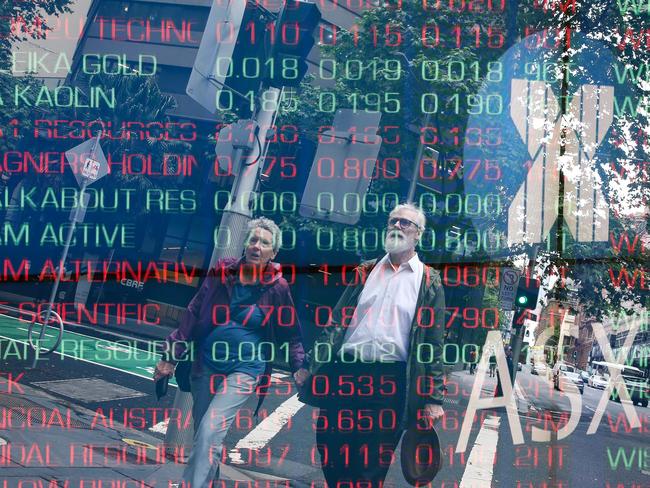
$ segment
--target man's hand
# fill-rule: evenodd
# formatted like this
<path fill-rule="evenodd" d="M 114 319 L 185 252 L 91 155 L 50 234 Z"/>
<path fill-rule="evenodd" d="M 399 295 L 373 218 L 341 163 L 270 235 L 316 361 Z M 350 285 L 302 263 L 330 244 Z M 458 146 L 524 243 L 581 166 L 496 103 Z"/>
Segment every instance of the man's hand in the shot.
<path fill-rule="evenodd" d="M 153 376 L 154 381 L 158 381 L 161 378 L 165 376 L 171 376 L 174 372 L 175 367 L 173 363 L 167 362 L 161 359 L 156 366 Z"/>
<path fill-rule="evenodd" d="M 310 375 L 309 371 L 308 370 L 304 368 L 300 368 L 300 369 L 296 371 L 293 375 L 294 380 L 299 387 L 302 387 L 307 379 Z"/>
<path fill-rule="evenodd" d="M 442 418 L 444 414 L 444 411 L 441 405 L 435 404 L 426 404 L 424 411 L 424 417 L 427 418 L 430 427 L 433 428 L 435 422 Z"/>

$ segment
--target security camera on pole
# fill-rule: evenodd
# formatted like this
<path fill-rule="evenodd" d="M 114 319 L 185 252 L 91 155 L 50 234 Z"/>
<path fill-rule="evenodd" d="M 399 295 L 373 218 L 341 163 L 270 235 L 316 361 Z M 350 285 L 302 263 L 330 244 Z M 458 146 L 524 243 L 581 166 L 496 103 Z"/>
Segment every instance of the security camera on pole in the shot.
<path fill-rule="evenodd" d="M 282 96 L 283 86 L 298 86 L 307 71 L 306 58 L 314 44 L 313 32 L 322 17 L 317 5 L 297 0 L 286 0 L 274 23 L 268 23 L 275 16 L 253 1 L 229 0 L 213 3 L 186 90 L 187 94 L 211 113 L 234 111 L 243 118 L 223 128 L 215 149 L 217 166 L 235 176 L 229 200 L 215 235 L 215 244 L 210 262 L 210 268 L 221 258 L 239 256 L 244 243 L 246 225 L 252 217 L 248 201 L 258 186 L 258 177 L 267 149 L 267 133 L 273 125 Z M 168 449 L 181 445 L 191 445 L 192 429 L 179 430 L 171 421 L 164 440 Z M 192 403 L 191 394 L 177 391 L 173 406 L 183 412 L 190 412 Z"/>

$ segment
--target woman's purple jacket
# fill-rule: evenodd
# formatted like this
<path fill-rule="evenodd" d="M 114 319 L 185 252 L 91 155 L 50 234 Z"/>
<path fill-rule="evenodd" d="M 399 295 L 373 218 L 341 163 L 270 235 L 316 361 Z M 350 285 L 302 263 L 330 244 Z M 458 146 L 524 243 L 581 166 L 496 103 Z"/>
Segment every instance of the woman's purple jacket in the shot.
<path fill-rule="evenodd" d="M 165 360 L 174 363 L 181 359 L 188 349 L 189 343 L 194 343 L 194 358 L 192 368 L 192 376 L 199 376 L 203 371 L 204 366 L 199 351 L 205 339 L 216 326 L 213 322 L 213 314 L 223 314 L 225 309 L 230 305 L 232 294 L 242 261 L 234 258 L 225 258 L 217 262 L 214 268 L 210 269 L 207 276 L 198 292 L 192 299 L 183 315 L 180 325 L 166 339 L 166 346 L 162 352 Z M 263 328 L 266 332 L 266 339 L 275 343 L 276 348 L 283 344 L 288 344 L 288 352 L 284 353 L 288 356 L 290 367 L 294 372 L 303 366 L 304 354 L 300 324 L 286 279 L 282 277 L 281 266 L 277 263 L 268 263 L 262 278 L 263 290 L 256 303 L 264 314 Z M 264 374 L 270 374 L 270 364 L 267 363 L 267 370 Z M 216 323 L 223 323 L 221 318 Z M 279 324 L 278 317 L 282 318 Z"/>

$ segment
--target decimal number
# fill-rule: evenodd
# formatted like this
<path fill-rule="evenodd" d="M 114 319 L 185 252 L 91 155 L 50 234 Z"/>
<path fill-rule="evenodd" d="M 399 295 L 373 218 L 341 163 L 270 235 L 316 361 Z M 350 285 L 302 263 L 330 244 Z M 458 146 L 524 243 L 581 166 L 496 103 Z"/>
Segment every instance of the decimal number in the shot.
<path fill-rule="evenodd" d="M 438 94 L 433 91 L 428 93 L 423 93 L 420 98 L 420 109 L 423 114 L 451 113 L 456 114 L 467 113 L 471 115 L 487 114 L 488 115 L 500 115 L 503 111 L 503 103 L 502 96 L 497 93 L 484 95 L 476 94 L 464 94 L 454 93 L 451 97 L 447 98 L 444 104 L 440 103 Z"/>
<path fill-rule="evenodd" d="M 478 146 L 495 147 L 501 145 L 502 141 L 501 128 L 497 127 L 490 127 L 486 128 L 476 127 L 468 127 L 463 130 L 461 127 L 455 126 L 440 134 L 437 127 L 420 127 L 420 143 L 427 145 L 432 145 L 439 144 L 443 141 L 448 144 L 456 146 L 466 145 L 469 146 Z"/>
<path fill-rule="evenodd" d="M 457 320 L 461 321 L 462 327 L 473 329 L 481 326 L 482 328 L 493 329 L 498 325 L 499 313 L 497 308 L 457 307 L 446 307 L 445 310 L 446 319 L 445 328 L 451 328 Z M 432 307 L 419 307 L 416 312 L 417 327 L 430 328 L 435 326 L 436 312 Z M 449 344 L 450 348 L 455 345 Z"/>
<path fill-rule="evenodd" d="M 399 178 L 400 172 L 400 160 L 397 158 L 386 158 L 379 160 L 370 158 L 362 160 L 355 158 L 347 158 L 343 161 L 342 172 L 340 170 L 341 162 L 331 157 L 321 157 L 315 162 L 317 169 L 317 174 L 319 178 L 328 179 L 333 178 L 356 179 L 373 179 L 377 178 L 390 179 L 395 179 Z"/>
<path fill-rule="evenodd" d="M 381 375 L 377 383 L 372 375 L 340 375 L 335 381 L 331 381 L 329 376 L 321 374 L 317 374 L 313 376 L 312 393 L 314 396 L 323 397 L 333 394 L 338 397 L 368 397 L 377 395 L 382 396 L 391 397 L 395 395 L 397 390 L 397 378 L 393 375 Z"/>
<path fill-rule="evenodd" d="M 268 305 L 238 305 L 231 313 L 231 306 L 226 304 L 214 304 L 212 307 L 212 326 L 225 326 L 229 324 L 231 320 L 231 315 L 243 315 L 241 322 L 241 326 L 246 326 L 258 309 L 262 312 L 263 316 L 261 327 L 270 326 L 274 324 L 283 327 L 293 327 L 296 323 L 296 315 L 295 308 L 290 305 L 282 305 L 278 306 Z"/>
<path fill-rule="evenodd" d="M 456 265 L 448 264 L 444 266 L 442 274 L 442 281 L 444 286 L 455 287 L 459 286 L 474 287 L 483 286 L 495 288 L 500 286 L 500 267 L 485 265 L 487 266 Z"/>
<path fill-rule="evenodd" d="M 382 410 L 364 409 L 355 410 L 349 409 L 342 409 L 338 411 L 336 419 L 338 425 L 334 426 L 329 425 L 329 421 L 323 409 L 313 411 L 312 418 L 315 422 L 313 426 L 314 430 L 324 432 L 333 428 L 341 432 L 369 432 L 375 430 L 394 430 L 397 426 L 397 414 L 394 409 L 387 408 Z"/>
<path fill-rule="evenodd" d="M 296 125 L 288 124 L 278 126 L 274 125 L 269 126 L 267 134 L 267 140 L 269 143 L 296 144 L 299 142 L 299 130 Z M 220 142 L 233 142 L 232 132 L 227 132 L 228 135 L 220 137 L 219 133 L 222 128 L 229 124 L 219 123 L 215 125 L 214 139 Z M 257 126 L 252 123 L 244 125 L 244 130 L 247 134 L 247 141 L 250 143 L 256 142 Z"/>
<path fill-rule="evenodd" d="M 436 60 L 424 60 L 420 69 L 420 76 L 423 81 L 434 82 L 452 82 L 479 81 L 484 79 L 489 82 L 500 82 L 503 78 L 503 65 L 500 61 L 489 62 L 482 68 L 478 60 L 467 64 L 462 60 L 456 60 L 452 59 L 444 63 Z"/>
<path fill-rule="evenodd" d="M 436 356 L 436 349 L 432 343 L 418 343 L 415 353 L 417 362 L 423 364 L 434 364 L 441 360 L 446 364 L 454 364 L 464 362 L 466 363 L 470 361 L 470 353 L 477 347 L 473 344 L 466 344 L 461 347 L 457 344 L 450 343 L 444 344 L 442 351 L 437 350 L 438 354 Z M 420 395 L 429 396 L 435 387 L 432 376 L 419 376 L 416 383 L 417 387 L 416 392 Z"/>
<path fill-rule="evenodd" d="M 236 68 L 231 57 L 223 57 L 219 56 L 215 61 L 215 75 L 219 78 L 226 78 L 231 77 L 236 74 L 246 79 L 258 79 L 266 77 L 274 78 L 281 77 L 289 80 L 298 78 L 298 60 L 295 58 L 283 58 L 278 62 L 275 58 L 261 59 L 257 57 L 245 57 L 241 59 L 239 64 Z M 238 73 L 234 72 L 237 67 Z"/>
<path fill-rule="evenodd" d="M 353 93 L 346 97 L 353 112 L 380 113 L 387 113 L 392 114 L 399 113 L 401 109 L 401 104 L 398 92 L 389 92 L 375 93 L 371 92 L 366 94 Z M 335 92 L 319 92 L 317 107 L 317 111 L 323 113 L 335 113 L 338 109 L 344 106 L 338 101 Z"/>
<path fill-rule="evenodd" d="M 334 360 L 335 354 L 332 349 L 332 344 L 325 342 L 315 342 L 313 348 L 313 359 L 314 363 L 324 363 L 329 364 Z M 353 356 L 344 355 L 339 360 L 341 365 L 342 364 L 374 363 L 376 359 L 364 359 L 363 349 L 366 348 L 368 352 L 372 352 L 371 345 L 366 344 L 356 349 Z M 384 349 L 391 349 L 381 351 L 378 358 L 379 362 L 392 361 L 395 353 L 395 343 L 384 343 Z M 342 326 L 347 328 L 350 324 L 350 317 L 354 317 L 354 305 L 348 307 L 344 307 L 342 312 L 345 317 L 342 320 Z M 327 306 L 320 306 L 316 308 L 324 309 L 315 313 L 322 318 L 331 317 L 332 308 Z M 327 385 L 318 388 L 318 391 L 329 391 L 329 380 L 326 380 L 324 376 L 321 378 L 314 378 L 320 381 L 326 381 Z M 324 326 L 325 322 L 318 326 Z"/>
<path fill-rule="evenodd" d="M 439 24 L 428 21 L 428 23 L 416 27 L 420 32 L 420 41 L 425 49 L 440 48 L 482 48 L 499 49 L 503 47 L 505 42 L 505 32 L 501 27 L 489 25 L 487 26 L 475 24 L 471 28 L 458 24 L 441 29 Z M 383 24 L 371 25 L 362 31 L 358 24 L 354 24 L 350 30 L 354 47 L 364 46 L 369 43 L 374 47 L 400 47 L 405 41 L 405 37 L 399 25 L 387 23 Z"/>
<path fill-rule="evenodd" d="M 417 246 L 418 251 L 431 252 L 437 249 L 443 249 L 448 252 L 458 252 L 468 249 L 475 251 L 483 250 L 493 252 L 503 247 L 506 241 L 503 234 L 494 232 L 490 229 L 483 231 L 472 229 L 467 229 L 462 233 L 454 228 L 447 229 L 442 236 L 432 228 L 426 228 Z M 382 248 L 385 236 L 385 229 L 378 229 L 374 226 L 361 229 L 349 227 L 344 229 L 341 237 L 337 236 L 332 228 L 319 227 L 316 234 L 316 246 L 319 251 L 330 251 L 341 249 L 350 252 L 357 252 L 361 250 L 368 252 L 373 252 Z M 486 212 L 486 216 L 492 215 Z"/>
<path fill-rule="evenodd" d="M 397 59 L 379 59 L 375 58 L 369 61 L 357 59 L 348 59 L 344 62 L 337 63 L 336 60 L 329 58 L 324 58 L 319 60 L 319 77 L 323 80 L 338 80 L 342 79 L 352 81 L 376 81 L 380 80 L 393 81 L 397 81 L 401 79 L 403 73 L 401 60 Z"/>
<path fill-rule="evenodd" d="M 429 49 L 442 47 L 451 48 L 484 48 L 499 49 L 503 47 L 505 39 L 504 31 L 500 27 L 492 26 L 483 26 L 475 24 L 470 28 L 456 24 L 449 29 L 442 30 L 439 24 L 427 23 L 421 27 L 421 41 L 424 47 Z"/>
<path fill-rule="evenodd" d="M 248 103 L 248 109 L 253 112 L 260 106 L 263 110 L 272 111 L 280 108 L 287 112 L 295 112 L 298 108 L 298 99 L 291 91 L 283 91 L 277 100 L 272 93 L 268 91 L 263 91 L 260 98 L 255 91 L 250 90 L 243 94 Z M 216 91 L 215 98 L 215 107 L 221 111 L 231 111 L 242 104 L 241 99 L 228 88 L 221 88 Z"/>
<path fill-rule="evenodd" d="M 237 387 L 233 393 L 244 395 L 250 394 L 256 391 L 266 390 L 265 395 L 291 396 L 295 393 L 293 390 L 293 385 L 291 381 L 287 381 L 277 380 L 269 374 L 263 374 L 257 376 L 257 385 L 254 389 L 249 383 L 242 383 L 242 376 L 237 376 Z M 226 379 L 227 375 L 223 374 L 212 374 L 210 377 L 210 392 L 212 395 L 219 394 L 226 394 L 228 390 Z"/>

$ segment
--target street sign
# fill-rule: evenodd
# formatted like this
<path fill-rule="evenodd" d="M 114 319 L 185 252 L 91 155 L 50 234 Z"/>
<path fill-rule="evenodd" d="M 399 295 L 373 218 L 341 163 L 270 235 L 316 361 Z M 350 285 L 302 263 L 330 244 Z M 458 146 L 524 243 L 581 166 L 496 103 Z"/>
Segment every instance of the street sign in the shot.
<path fill-rule="evenodd" d="M 512 268 L 505 268 L 502 272 L 499 296 L 499 300 L 501 304 L 501 308 L 505 311 L 514 309 L 514 303 L 519 281 L 520 272 Z"/>
<path fill-rule="evenodd" d="M 362 207 L 359 203 L 367 192 L 377 161 L 377 156 L 381 147 L 382 137 L 371 132 L 379 127 L 381 113 L 355 113 L 351 110 L 343 109 L 336 113 L 333 123 L 333 130 L 323 131 L 319 137 L 320 143 L 317 149 L 300 205 L 299 212 L 301 216 L 314 219 L 353 225 L 359 221 Z M 365 134 L 362 136 L 355 135 L 355 132 Z M 355 171 L 348 171 L 352 166 Z"/>
<path fill-rule="evenodd" d="M 255 99 L 262 83 L 264 71 L 260 66 L 265 66 L 266 56 L 263 34 L 255 36 L 254 32 L 264 32 L 266 24 L 259 9 L 252 2 L 229 0 L 206 2 L 212 4 L 186 88 L 187 95 L 212 114 L 218 114 L 222 111 L 233 110 L 243 117 L 249 117 L 254 111 Z"/>
<path fill-rule="evenodd" d="M 87 156 L 83 164 L 82 171 L 82 176 L 89 179 L 94 181 L 98 178 L 98 174 L 100 163 L 97 161 Z"/>
<path fill-rule="evenodd" d="M 100 144 L 99 136 L 87 140 L 79 145 L 65 152 L 66 159 L 70 165 L 79 186 L 83 187 L 93 183 L 100 179 L 109 173 L 109 166 Z"/>

